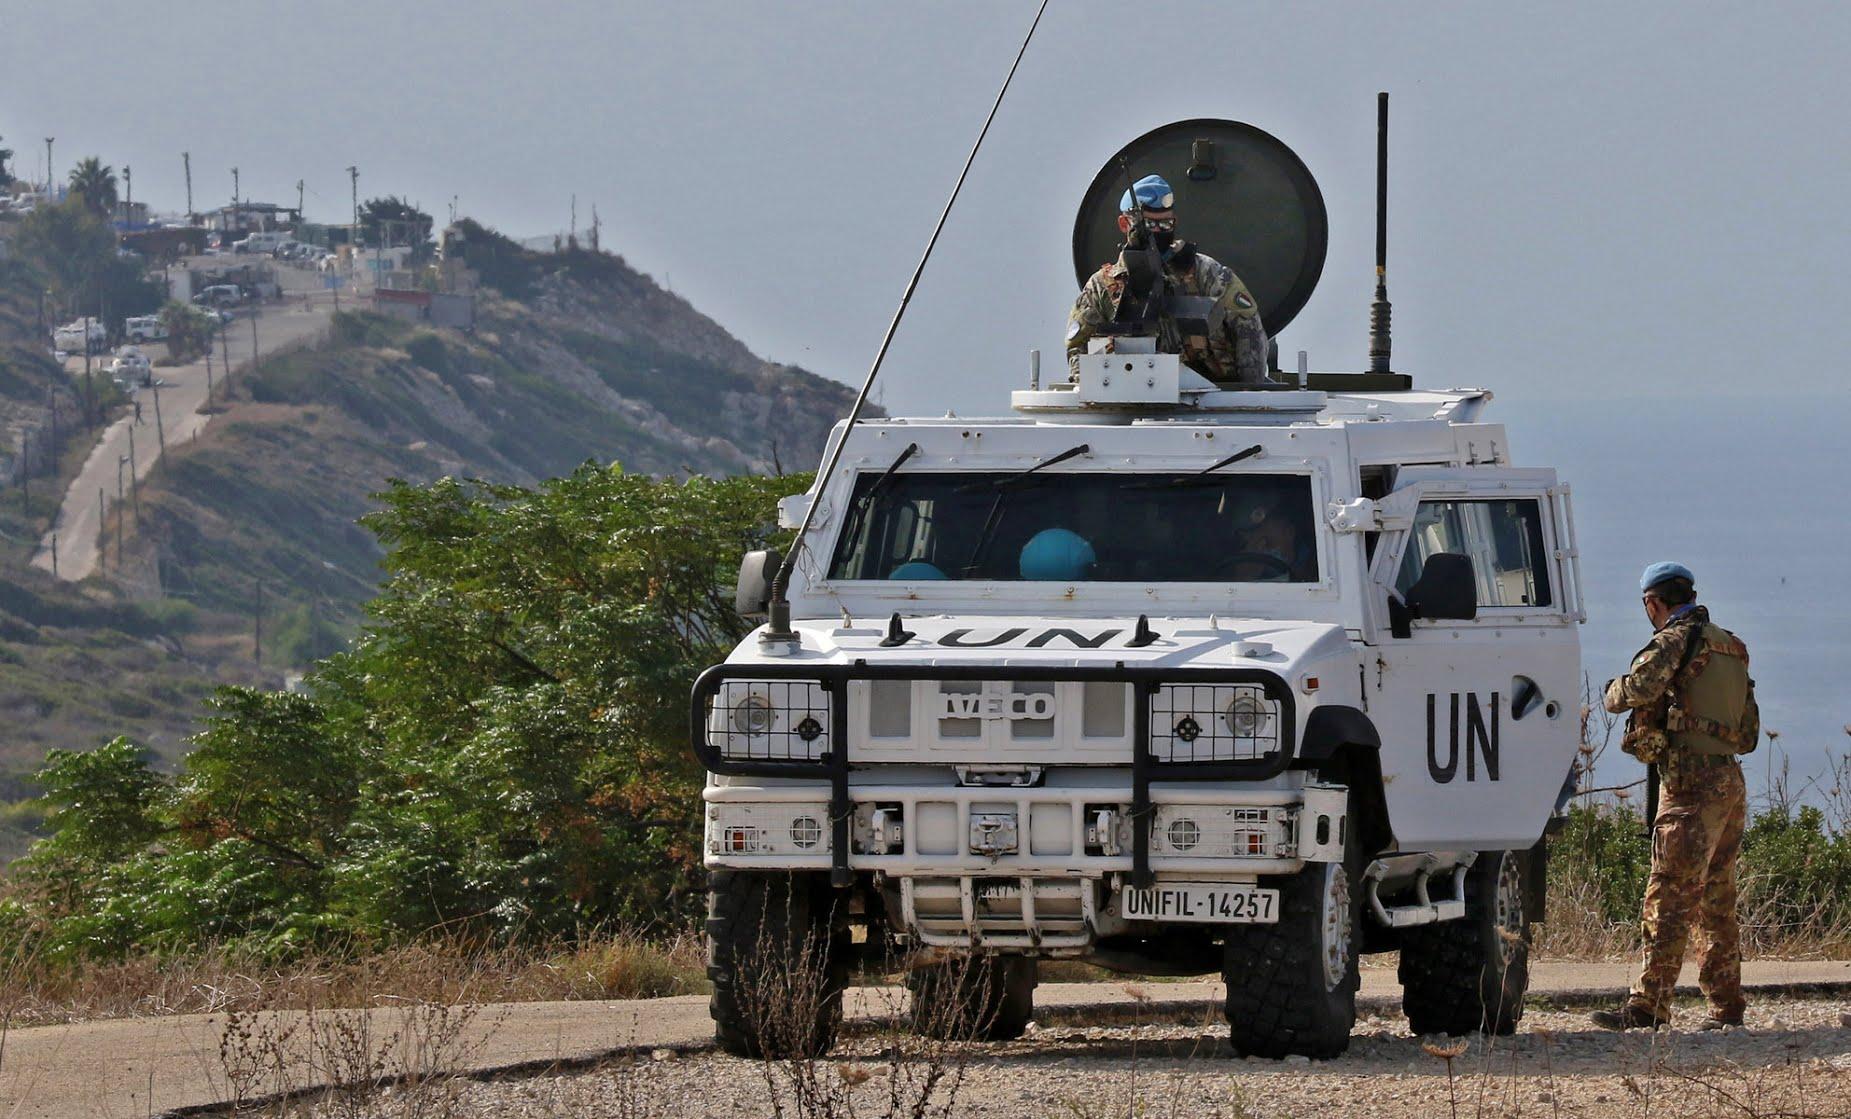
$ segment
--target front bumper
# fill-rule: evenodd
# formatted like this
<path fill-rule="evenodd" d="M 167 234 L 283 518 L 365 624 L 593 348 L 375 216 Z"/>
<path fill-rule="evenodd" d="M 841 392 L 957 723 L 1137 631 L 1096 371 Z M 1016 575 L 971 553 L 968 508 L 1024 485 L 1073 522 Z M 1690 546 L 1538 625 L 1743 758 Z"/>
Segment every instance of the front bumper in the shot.
<path fill-rule="evenodd" d="M 707 670 L 696 683 L 691 700 L 691 737 L 694 750 L 708 771 L 728 777 L 820 778 L 829 782 L 826 800 L 814 789 L 796 791 L 816 803 L 820 832 L 815 845 L 767 854 L 766 861 L 738 862 L 735 856 L 758 858 L 749 851 L 709 851 L 709 866 L 827 867 L 836 886 L 849 885 L 858 869 L 888 869 L 903 876 L 915 868 L 933 872 L 998 873 L 997 865 L 968 863 L 957 851 L 927 851 L 912 845 L 899 855 L 858 855 L 852 838 L 857 806 L 883 800 L 877 789 L 851 785 L 850 684 L 859 681 L 1117 682 L 1131 688 L 1130 731 L 1126 739 L 1130 781 L 1124 790 L 1088 792 L 1084 804 L 1122 804 L 1129 831 L 1124 851 L 1084 858 L 1085 813 L 1072 790 L 1029 788 L 892 789 L 892 800 L 915 803 L 905 818 L 918 821 L 929 804 L 946 804 L 955 817 L 954 835 L 966 836 L 971 815 L 989 804 L 1013 805 L 1023 834 L 1017 840 L 1030 859 L 1049 858 L 1050 872 L 1068 876 L 1128 871 L 1133 885 L 1149 885 L 1155 877 L 1154 831 L 1160 813 L 1156 787 L 1176 783 L 1187 792 L 1164 791 L 1165 803 L 1238 805 L 1259 792 L 1223 795 L 1206 783 L 1267 780 L 1287 770 L 1293 758 L 1298 724 L 1294 693 L 1278 675 L 1263 670 L 1108 666 L 938 665 L 870 665 L 860 662 L 850 665 L 723 665 Z M 1152 735 L 1152 716 L 1179 688 L 1253 688 L 1273 704 L 1277 719 L 1263 755 L 1213 760 L 1178 760 L 1173 741 L 1167 755 L 1159 753 Z M 726 681 L 805 681 L 805 702 L 815 705 L 805 757 L 728 757 L 710 739 L 711 704 Z M 1037 855 L 1036 829 L 1048 836 L 1067 835 L 1069 853 Z M 736 788 L 708 789 L 709 804 L 738 795 Z M 1303 863 L 1295 854 L 1290 865 L 1251 873 L 1282 873 Z M 1067 764 L 1057 752 L 1046 760 L 1049 767 Z M 919 861 L 952 856 L 955 864 Z M 892 864 L 878 865 L 870 860 L 892 858 Z"/>

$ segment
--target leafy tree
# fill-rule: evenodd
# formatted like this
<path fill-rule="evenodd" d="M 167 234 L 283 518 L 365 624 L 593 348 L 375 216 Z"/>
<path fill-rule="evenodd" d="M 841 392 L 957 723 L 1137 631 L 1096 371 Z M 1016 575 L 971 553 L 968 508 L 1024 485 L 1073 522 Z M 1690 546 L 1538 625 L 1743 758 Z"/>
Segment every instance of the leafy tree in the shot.
<path fill-rule="evenodd" d="M 8 162 L 14 154 L 13 150 L 0 146 L 0 189 L 9 186 L 16 180 L 7 167 Z"/>
<path fill-rule="evenodd" d="M 58 205 L 40 206 L 21 220 L 15 246 L 23 258 L 36 264 L 50 277 L 53 289 L 67 305 L 89 299 L 96 275 L 115 257 L 113 237 L 107 223 L 74 197 Z"/>
<path fill-rule="evenodd" d="M 117 255 L 114 235 L 106 221 L 75 196 L 58 205 L 39 207 L 19 223 L 16 247 L 21 257 L 44 271 L 67 310 L 74 315 L 90 314 L 104 321 L 112 332 L 119 332 L 124 317 L 149 313 L 160 307 L 164 295 L 161 286 L 148 279 L 142 261 Z"/>
<path fill-rule="evenodd" d="M 169 301 L 159 312 L 162 325 L 167 335 L 167 347 L 171 356 L 183 362 L 202 354 L 211 344 L 211 329 L 206 318 L 198 309 L 178 301 Z"/>
<path fill-rule="evenodd" d="M 93 156 L 81 159 L 69 174 L 69 184 L 72 195 L 82 200 L 83 206 L 93 213 L 105 217 L 113 213 L 118 200 L 117 181 L 113 168 L 100 162 L 100 157 Z"/>
<path fill-rule="evenodd" d="M 432 234 L 433 218 L 408 201 L 394 195 L 368 200 L 362 204 L 359 217 L 364 244 L 380 246 L 409 245 L 418 249 L 420 254 L 433 248 Z"/>
<path fill-rule="evenodd" d="M 740 552 L 765 541 L 778 496 L 807 485 L 805 477 L 662 480 L 590 465 L 533 489 L 446 480 L 420 487 L 394 483 L 367 523 L 389 548 L 386 583 L 360 639 L 309 674 L 305 695 L 225 688 L 213 701 L 211 722 L 171 786 L 150 772 L 123 742 L 92 755 L 54 754 L 52 834 L 26 860 L 56 952 L 108 955 L 236 937 L 281 954 L 334 935 L 409 936 L 432 930 L 508 938 L 560 934 L 610 921 L 688 921 L 698 900 L 701 773 L 686 746 L 686 697 L 696 673 L 744 635 L 727 590 Z"/>

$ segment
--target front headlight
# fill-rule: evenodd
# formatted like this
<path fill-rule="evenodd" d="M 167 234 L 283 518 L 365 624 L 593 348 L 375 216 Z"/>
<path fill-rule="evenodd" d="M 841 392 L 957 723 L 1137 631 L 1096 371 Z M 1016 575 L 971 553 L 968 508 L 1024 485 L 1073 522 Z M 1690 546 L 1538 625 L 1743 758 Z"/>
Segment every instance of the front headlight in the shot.
<path fill-rule="evenodd" d="M 1156 689 L 1151 696 L 1150 725 L 1150 751 L 1158 761 L 1181 763 L 1260 761 L 1280 751 L 1279 703 L 1267 696 L 1264 687 L 1254 684 L 1168 684 Z"/>
<path fill-rule="evenodd" d="M 711 699 L 706 726 L 707 742 L 726 758 L 739 760 L 816 761 L 830 750 L 831 704 L 829 695 L 819 681 L 767 680 L 725 680 Z"/>

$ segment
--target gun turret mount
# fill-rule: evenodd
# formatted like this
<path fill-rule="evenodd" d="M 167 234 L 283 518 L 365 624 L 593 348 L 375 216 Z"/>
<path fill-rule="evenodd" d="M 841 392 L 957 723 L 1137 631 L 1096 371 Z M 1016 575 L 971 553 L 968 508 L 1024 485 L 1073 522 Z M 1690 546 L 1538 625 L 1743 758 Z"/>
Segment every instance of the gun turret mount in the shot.
<path fill-rule="evenodd" d="M 1320 277 L 1327 249 L 1328 218 L 1321 192 L 1305 164 L 1281 141 L 1257 127 L 1230 120 L 1201 118 L 1164 125 L 1130 142 L 1105 163 L 1086 191 L 1076 217 L 1073 246 L 1076 275 L 1081 284 L 1103 264 L 1115 260 L 1124 239 L 1117 228 L 1118 206 L 1130 177 L 1159 173 L 1173 186 L 1179 237 L 1234 270 L 1254 296 L 1268 334 L 1276 336 L 1306 305 Z"/>

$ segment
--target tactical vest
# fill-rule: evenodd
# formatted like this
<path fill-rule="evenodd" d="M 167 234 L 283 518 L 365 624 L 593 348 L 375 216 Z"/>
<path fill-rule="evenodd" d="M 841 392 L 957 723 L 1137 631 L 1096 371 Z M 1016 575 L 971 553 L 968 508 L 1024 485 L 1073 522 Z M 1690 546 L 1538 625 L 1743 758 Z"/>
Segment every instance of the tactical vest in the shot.
<path fill-rule="evenodd" d="M 1715 624 L 1705 623 L 1691 639 L 1700 642 L 1685 671 L 1672 681 L 1669 691 L 1671 698 L 1664 725 L 1673 749 L 1699 755 L 1732 755 L 1753 752 L 1759 738 L 1759 715 L 1749 671 L 1749 655 L 1741 640 Z"/>

